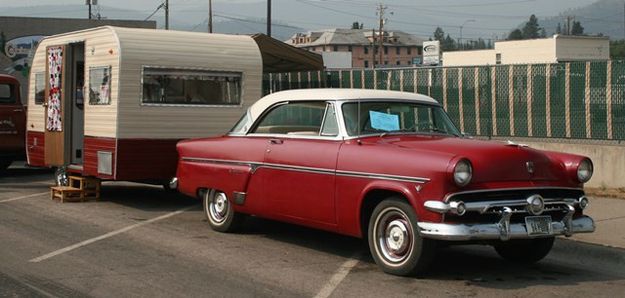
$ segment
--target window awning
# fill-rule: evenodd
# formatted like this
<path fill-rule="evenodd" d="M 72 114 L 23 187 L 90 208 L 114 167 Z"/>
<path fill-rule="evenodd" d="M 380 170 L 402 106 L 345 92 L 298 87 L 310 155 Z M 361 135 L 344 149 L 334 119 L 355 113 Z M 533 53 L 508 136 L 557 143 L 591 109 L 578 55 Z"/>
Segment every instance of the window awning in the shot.
<path fill-rule="evenodd" d="M 261 52 L 263 63 L 263 72 L 268 73 L 306 71 L 323 70 L 323 60 L 321 55 L 302 49 L 297 48 L 263 34 L 255 34 L 251 36 L 256 42 Z"/>

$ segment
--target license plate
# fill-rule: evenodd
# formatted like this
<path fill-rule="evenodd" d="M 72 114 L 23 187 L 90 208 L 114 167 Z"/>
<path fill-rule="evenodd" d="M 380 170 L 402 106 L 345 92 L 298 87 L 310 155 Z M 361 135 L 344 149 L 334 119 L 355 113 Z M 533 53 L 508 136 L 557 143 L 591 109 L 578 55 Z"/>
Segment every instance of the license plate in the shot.
<path fill-rule="evenodd" d="M 548 235 L 552 234 L 551 216 L 529 216 L 525 217 L 525 221 L 528 235 Z"/>

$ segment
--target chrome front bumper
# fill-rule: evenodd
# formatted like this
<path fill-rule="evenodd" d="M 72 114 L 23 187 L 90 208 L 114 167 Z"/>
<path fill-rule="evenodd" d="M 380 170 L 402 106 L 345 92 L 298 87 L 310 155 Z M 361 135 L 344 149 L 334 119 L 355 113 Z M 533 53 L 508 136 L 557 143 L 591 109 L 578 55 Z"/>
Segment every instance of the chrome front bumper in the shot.
<path fill-rule="evenodd" d="M 457 241 L 478 240 L 495 240 L 522 239 L 528 239 L 549 236 L 557 236 L 562 235 L 569 236 L 576 233 L 589 233 L 595 231 L 595 225 L 593 219 L 587 216 L 583 216 L 578 218 L 562 221 L 552 222 L 552 234 L 548 235 L 543 235 L 529 236 L 525 224 L 519 223 L 508 223 L 507 225 L 503 222 L 488 224 L 455 224 L 439 223 L 419 222 L 418 226 L 422 237 L 431 239 Z"/>

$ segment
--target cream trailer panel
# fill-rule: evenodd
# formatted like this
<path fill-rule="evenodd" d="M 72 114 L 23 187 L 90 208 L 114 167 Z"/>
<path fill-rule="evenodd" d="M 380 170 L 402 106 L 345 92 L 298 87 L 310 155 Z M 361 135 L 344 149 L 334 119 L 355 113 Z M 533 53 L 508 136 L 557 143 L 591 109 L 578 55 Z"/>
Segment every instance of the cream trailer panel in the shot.
<path fill-rule="evenodd" d="M 243 113 L 248 106 L 262 96 L 262 60 L 259 48 L 251 37 L 230 35 L 154 30 L 115 28 L 121 44 L 122 65 L 118 119 L 118 139 L 178 139 L 205 136 L 227 132 Z"/>

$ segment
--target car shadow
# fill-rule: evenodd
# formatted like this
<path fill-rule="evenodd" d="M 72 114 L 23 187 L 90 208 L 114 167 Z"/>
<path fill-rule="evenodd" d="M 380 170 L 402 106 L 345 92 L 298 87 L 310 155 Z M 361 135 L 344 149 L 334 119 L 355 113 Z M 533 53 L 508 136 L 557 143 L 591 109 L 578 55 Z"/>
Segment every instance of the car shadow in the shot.
<path fill-rule="evenodd" d="M 121 182 L 104 182 L 101 187 L 100 200 L 139 210 L 148 211 L 175 211 L 189 206 L 197 205 L 199 210 L 201 205 L 201 201 L 184 195 L 175 191 L 165 191 L 162 187 L 144 184 Z"/>
<path fill-rule="evenodd" d="M 498 289 L 519 289 L 541 285 L 560 286 L 576 285 L 585 282 L 619 280 L 625 279 L 625 264 L 614 264 L 614 258 L 620 258 L 621 263 L 625 263 L 625 250 L 603 247 L 590 247 L 586 244 L 573 241 L 558 239 L 551 254 L 537 264 L 521 265 L 509 262 L 499 257 L 492 247 L 483 245 L 439 245 L 431 265 L 425 274 L 407 279 L 444 280 L 463 281 L 468 286 Z M 250 217 L 240 233 L 245 234 L 261 235 L 267 238 L 347 258 L 356 258 L 362 263 L 351 271 L 358 272 L 370 272 L 383 274 L 374 261 L 364 240 L 332 233 L 255 217 Z M 608 273 L 604 271 L 607 265 L 613 269 Z M 605 255 L 610 257 L 595 257 Z"/>

